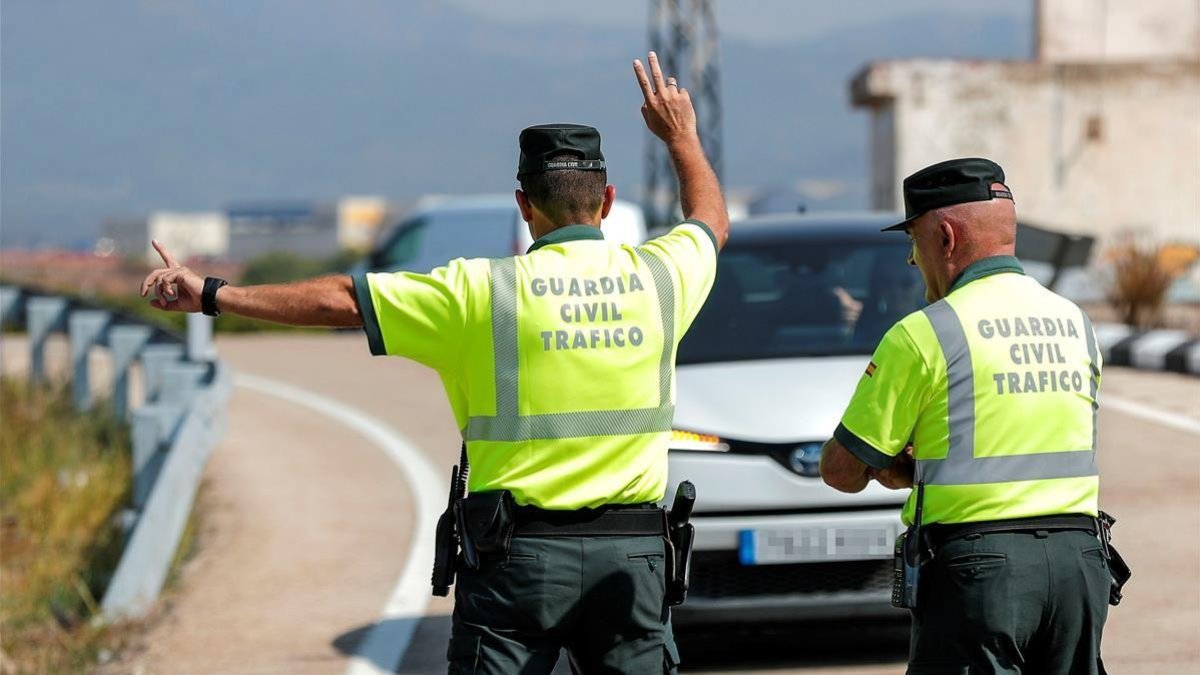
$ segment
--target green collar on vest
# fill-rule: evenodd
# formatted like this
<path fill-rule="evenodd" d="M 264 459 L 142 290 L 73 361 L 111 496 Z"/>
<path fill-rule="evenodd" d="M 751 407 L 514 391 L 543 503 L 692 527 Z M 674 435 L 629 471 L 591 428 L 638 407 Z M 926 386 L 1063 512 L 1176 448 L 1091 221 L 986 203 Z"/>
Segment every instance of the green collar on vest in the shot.
<path fill-rule="evenodd" d="M 531 252 L 548 245 L 578 240 L 603 240 L 604 236 L 600 228 L 594 226 L 579 224 L 572 224 L 555 229 L 539 238 L 528 248 L 527 253 Z"/>
<path fill-rule="evenodd" d="M 998 273 L 1013 273 L 1024 274 L 1024 270 L 1018 259 L 1014 256 L 1001 255 L 984 258 L 969 265 L 955 280 L 949 290 L 948 294 L 975 280 Z"/>

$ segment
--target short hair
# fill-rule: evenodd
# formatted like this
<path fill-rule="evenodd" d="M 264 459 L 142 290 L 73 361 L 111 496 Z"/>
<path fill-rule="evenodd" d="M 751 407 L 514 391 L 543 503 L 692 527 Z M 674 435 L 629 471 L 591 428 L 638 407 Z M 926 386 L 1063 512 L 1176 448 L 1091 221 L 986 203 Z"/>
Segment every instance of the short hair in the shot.
<path fill-rule="evenodd" d="M 522 190 L 533 204 L 558 226 L 590 220 L 600 209 L 603 203 L 607 179 L 607 170 L 555 170 L 523 176 L 519 181 Z M 563 153 L 551 157 L 550 161 L 581 159 L 577 154 Z"/>

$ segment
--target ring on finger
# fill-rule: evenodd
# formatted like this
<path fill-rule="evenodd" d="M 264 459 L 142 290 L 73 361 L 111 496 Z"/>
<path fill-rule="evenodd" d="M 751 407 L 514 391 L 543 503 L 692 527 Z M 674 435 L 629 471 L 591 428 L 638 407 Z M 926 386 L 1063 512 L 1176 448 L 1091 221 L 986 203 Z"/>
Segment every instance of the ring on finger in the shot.
<path fill-rule="evenodd" d="M 677 87 L 677 83 L 676 78 L 672 77 L 668 77 L 666 83 L 666 87 Z"/>

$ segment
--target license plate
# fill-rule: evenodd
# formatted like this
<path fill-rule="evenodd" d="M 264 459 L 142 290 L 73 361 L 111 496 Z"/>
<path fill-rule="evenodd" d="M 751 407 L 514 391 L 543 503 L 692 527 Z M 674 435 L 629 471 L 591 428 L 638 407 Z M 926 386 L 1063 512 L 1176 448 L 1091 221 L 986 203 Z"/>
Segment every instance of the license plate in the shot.
<path fill-rule="evenodd" d="M 854 525 L 850 526 L 816 526 L 793 528 L 742 530 L 739 534 L 739 560 L 744 565 L 760 565 L 870 558 L 892 558 L 897 533 L 897 525 Z"/>

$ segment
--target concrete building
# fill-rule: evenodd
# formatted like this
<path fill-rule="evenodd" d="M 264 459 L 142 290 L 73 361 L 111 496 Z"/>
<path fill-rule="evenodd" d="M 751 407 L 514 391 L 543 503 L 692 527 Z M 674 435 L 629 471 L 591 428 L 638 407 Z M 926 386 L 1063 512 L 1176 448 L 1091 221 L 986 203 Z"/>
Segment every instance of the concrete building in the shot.
<path fill-rule="evenodd" d="M 1060 230 L 1097 236 L 1102 246 L 1125 234 L 1138 235 L 1159 242 L 1200 243 L 1200 0 L 1038 0 L 1035 11 L 1036 53 L 1032 61 L 896 60 L 870 63 L 851 81 L 853 104 L 870 110 L 871 202 L 878 209 L 902 209 L 901 184 L 903 177 L 927 164 L 959 156 L 984 156 L 998 161 L 1005 169 L 1023 219 Z"/>
<path fill-rule="evenodd" d="M 112 220 L 105 223 L 103 246 L 98 242 L 97 250 L 111 247 L 112 252 L 130 256 L 142 256 L 149 264 L 160 265 L 161 259 L 150 243 L 153 238 L 164 243 L 174 256 L 181 261 L 196 257 L 224 257 L 229 250 L 229 225 L 225 214 L 220 212 L 163 212 L 153 212 L 145 219 Z"/>
<path fill-rule="evenodd" d="M 221 212 L 155 212 L 144 218 L 108 220 L 104 225 L 102 237 L 97 241 L 96 251 L 106 255 L 112 254 L 144 256 L 149 263 L 157 264 L 160 259 L 149 243 L 151 239 L 161 240 L 181 261 L 195 256 L 242 261 L 274 251 L 287 251 L 304 257 L 323 258 L 331 256 L 343 249 L 369 250 L 383 226 L 391 217 L 390 207 L 384 198 L 368 196 L 349 196 L 329 205 L 300 202 L 259 202 L 236 204 Z"/>
<path fill-rule="evenodd" d="M 346 196 L 337 202 L 337 212 L 338 242 L 341 248 L 365 251 L 370 249 L 386 224 L 390 222 L 394 215 L 387 201 L 381 197 L 373 196 Z"/>
<path fill-rule="evenodd" d="M 286 251 L 302 257 L 323 258 L 335 254 L 339 250 L 336 208 L 304 202 L 255 202 L 232 205 L 226 209 L 229 225 L 229 249 L 226 256 L 231 260 L 243 261 L 276 251 Z"/>

